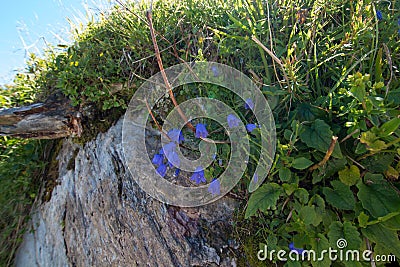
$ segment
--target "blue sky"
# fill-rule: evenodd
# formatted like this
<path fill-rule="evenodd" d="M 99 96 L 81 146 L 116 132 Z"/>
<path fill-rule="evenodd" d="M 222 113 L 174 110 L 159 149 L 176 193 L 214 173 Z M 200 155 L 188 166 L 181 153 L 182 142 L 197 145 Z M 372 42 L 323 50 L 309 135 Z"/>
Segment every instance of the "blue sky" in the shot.
<path fill-rule="evenodd" d="M 105 0 L 101 1 L 91 0 L 19 0 L 15 1 L 2 1 L 2 7 L 3 11 L 0 17 L 0 86 L 6 83 L 10 83 L 14 75 L 19 71 L 23 70 L 28 52 L 40 53 L 46 47 L 46 43 L 55 45 L 70 42 L 69 33 L 70 27 L 67 18 L 71 19 L 74 22 L 81 21 L 85 22 L 85 17 L 88 11 L 95 12 L 106 7 L 109 1 Z"/>

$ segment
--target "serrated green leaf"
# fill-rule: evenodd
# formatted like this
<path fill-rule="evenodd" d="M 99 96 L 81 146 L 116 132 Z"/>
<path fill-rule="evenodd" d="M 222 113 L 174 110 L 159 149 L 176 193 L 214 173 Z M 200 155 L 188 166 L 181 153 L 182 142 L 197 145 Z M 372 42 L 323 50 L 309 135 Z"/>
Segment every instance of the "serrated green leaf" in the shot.
<path fill-rule="evenodd" d="M 298 157 L 297 159 L 296 157 L 292 163 L 292 167 L 296 169 L 302 170 L 307 168 L 313 164 L 314 163 L 310 160 L 306 158 L 302 157 Z"/>
<path fill-rule="evenodd" d="M 319 260 L 318 258 L 322 255 L 322 251 L 324 250 L 328 250 L 329 246 L 329 244 L 328 239 L 323 235 L 318 233 L 317 238 L 315 238 L 311 239 L 311 245 L 312 249 L 316 252 L 317 261 L 313 261 L 311 262 L 313 267 L 322 267 L 331 266 L 331 261 L 328 256 L 327 257 L 325 252 L 325 257 L 324 258 Z"/>
<path fill-rule="evenodd" d="M 393 230 L 390 230 L 386 228 L 380 224 L 374 224 L 376 225 L 371 225 L 366 228 L 361 230 L 364 236 L 365 236 L 372 241 L 376 243 L 385 248 L 392 253 L 398 258 L 400 258 L 400 240 L 399 240 L 397 232 Z"/>
<path fill-rule="evenodd" d="M 326 198 L 326 201 L 333 206 L 339 209 L 346 210 L 350 210 L 354 209 L 355 203 L 355 201 L 353 193 L 350 189 L 350 187 L 337 180 L 331 182 L 333 189 L 326 187 L 323 188 L 323 192 Z"/>
<path fill-rule="evenodd" d="M 342 249 L 347 250 L 359 250 L 362 241 L 360 237 L 360 233 L 357 231 L 357 227 L 356 227 L 351 224 L 352 223 L 347 221 L 342 224 L 341 222 L 336 221 L 331 224 L 329 228 L 328 236 L 330 243 L 331 247 L 336 248 L 337 246 L 337 241 L 340 239 L 345 239 L 347 242 L 347 246 Z"/>
<path fill-rule="evenodd" d="M 314 205 L 312 206 L 304 206 L 300 209 L 299 214 L 299 218 L 307 225 L 311 225 L 318 226 L 322 220 L 322 218 L 320 214 L 317 214 L 316 210 Z"/>
<path fill-rule="evenodd" d="M 246 219 L 255 214 L 259 210 L 264 212 L 276 205 L 276 203 L 280 196 L 282 192 L 282 187 L 275 183 L 269 183 L 262 186 L 251 194 L 246 211 L 245 216 Z"/>
<path fill-rule="evenodd" d="M 382 217 L 392 212 L 400 211 L 400 198 L 397 193 L 383 177 L 383 176 L 379 174 L 375 174 L 367 173 L 364 178 L 365 183 L 361 182 L 357 184 L 359 191 L 357 195 L 363 206 L 374 218 Z"/>
<path fill-rule="evenodd" d="M 299 188 L 295 191 L 294 196 L 299 199 L 300 203 L 305 204 L 308 202 L 309 197 L 309 193 L 303 188 Z"/>
<path fill-rule="evenodd" d="M 287 168 L 281 168 L 279 171 L 279 177 L 282 182 L 288 182 L 290 180 L 291 176 L 291 171 Z"/>
<path fill-rule="evenodd" d="M 333 133 L 330 128 L 328 124 L 326 124 L 323 120 L 317 119 L 309 126 L 303 126 L 304 130 L 300 135 L 301 141 L 305 143 L 310 147 L 317 149 L 319 151 L 326 153 L 330 145 L 332 139 Z M 337 144 L 334 149 L 332 156 L 336 158 L 341 158 L 343 157 L 338 144 Z"/>
<path fill-rule="evenodd" d="M 358 182 L 360 178 L 360 172 L 357 166 L 353 165 L 350 166 L 350 167 L 338 172 L 339 178 L 341 181 L 343 183 L 349 186 L 355 185 Z"/>

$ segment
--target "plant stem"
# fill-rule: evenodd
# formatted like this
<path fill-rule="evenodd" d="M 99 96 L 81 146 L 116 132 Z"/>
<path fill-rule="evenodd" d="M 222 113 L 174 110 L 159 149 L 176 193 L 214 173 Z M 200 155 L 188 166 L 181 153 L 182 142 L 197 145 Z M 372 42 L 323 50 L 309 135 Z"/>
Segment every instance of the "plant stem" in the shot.
<path fill-rule="evenodd" d="M 194 132 L 195 132 L 195 128 L 194 127 L 188 120 L 186 116 L 180 108 L 173 93 L 171 86 L 167 77 L 164 69 L 162 60 L 157 42 L 154 31 L 154 29 L 152 21 L 152 16 L 151 9 L 147 11 L 146 15 L 148 20 L 150 31 L 151 36 L 157 60 L 158 65 L 160 69 L 161 74 L 170 97 L 179 114 L 184 121 L 190 129 Z"/>

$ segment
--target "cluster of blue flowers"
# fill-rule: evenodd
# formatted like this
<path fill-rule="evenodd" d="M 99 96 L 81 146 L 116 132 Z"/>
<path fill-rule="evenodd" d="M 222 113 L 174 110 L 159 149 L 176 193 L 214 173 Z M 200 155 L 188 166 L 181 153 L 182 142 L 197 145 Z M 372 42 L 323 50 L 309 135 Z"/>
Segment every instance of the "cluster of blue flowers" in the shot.
<path fill-rule="evenodd" d="M 185 140 L 182 131 L 175 129 L 171 129 L 167 134 L 171 141 L 167 144 L 162 147 L 158 153 L 153 156 L 152 163 L 157 166 L 156 172 L 163 177 L 165 177 L 167 171 L 167 167 L 176 167 L 175 176 L 178 176 L 180 172 L 180 160 L 177 151 L 178 145 L 183 143 Z M 207 182 L 204 174 L 204 170 L 202 166 L 198 166 L 193 174 L 190 179 L 196 183 L 196 184 L 205 183 Z M 196 138 L 207 138 L 208 132 L 205 124 L 199 123 L 196 126 L 196 130 L 195 134 Z M 208 190 L 211 194 L 215 195 L 220 194 L 220 184 L 219 180 L 215 179 L 210 183 Z"/>
<path fill-rule="evenodd" d="M 163 177 L 165 177 L 167 171 L 167 167 L 176 167 L 175 176 L 178 176 L 180 172 L 180 160 L 177 151 L 179 144 L 182 144 L 185 140 L 181 130 L 175 129 L 171 129 L 167 134 L 171 141 L 162 147 L 158 153 L 153 156 L 152 163 L 157 166 L 156 172 Z M 206 183 L 207 181 L 205 177 L 203 166 L 197 166 L 190 179 L 197 184 Z M 199 123 L 196 125 L 195 136 L 197 138 L 206 138 L 209 134 L 206 127 L 206 124 Z M 220 182 L 218 179 L 214 178 L 209 185 L 208 190 L 211 194 L 216 195 L 220 194 Z M 227 121 L 229 128 L 239 127 L 241 120 L 233 114 L 229 114 L 227 117 Z M 246 110 L 250 109 L 254 109 L 254 104 L 251 98 L 247 98 L 244 106 Z M 261 127 L 254 124 L 250 123 L 246 125 L 246 130 L 250 133 L 254 131 L 255 129 Z M 258 175 L 255 173 L 253 177 L 253 182 L 258 182 Z M 218 159 L 218 164 L 222 167 L 222 159 Z M 212 159 L 216 160 L 216 155 L 214 155 Z"/>

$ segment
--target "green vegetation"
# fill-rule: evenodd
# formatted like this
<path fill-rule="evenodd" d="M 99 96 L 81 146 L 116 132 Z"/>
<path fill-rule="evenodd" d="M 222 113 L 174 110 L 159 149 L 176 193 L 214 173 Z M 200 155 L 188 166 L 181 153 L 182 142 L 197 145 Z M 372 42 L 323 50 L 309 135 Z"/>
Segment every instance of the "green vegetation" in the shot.
<path fill-rule="evenodd" d="M 43 171 L 45 166 L 44 160 L 41 158 L 43 143 L 36 140 L 20 140 L 1 136 L 0 141 L 0 227 L 0 266 L 12 265 L 13 260 L 13 256 L 21 241 L 23 233 L 27 230 L 25 225 L 28 220 L 31 206 L 38 193 L 40 183 L 39 178 Z M 8 107 L 32 103 L 35 99 L 34 90 L 29 84 L 29 79 L 22 75 L 17 75 L 16 80 L 19 84 L 18 88 L 14 87 L 10 87 L 6 90 L 2 90 L 0 97 L 0 107 Z"/>
<path fill-rule="evenodd" d="M 371 249 L 377 254 L 393 254 L 400 259 L 400 241 L 398 235 L 400 228 L 400 185 L 398 181 L 400 169 L 400 83 L 399 79 L 400 47 L 399 2 L 395 0 L 383 2 L 345 0 L 315 1 L 280 0 L 275 2 L 235 0 L 216 1 L 185 0 L 181 1 L 158 1 L 153 4 L 153 19 L 165 67 L 196 60 L 220 62 L 239 69 L 253 78 L 269 101 L 274 114 L 277 131 L 277 153 L 267 181 L 250 196 L 246 189 L 258 158 L 256 146 L 243 183 L 236 188 L 236 193 L 249 199 L 237 215 L 237 237 L 253 266 L 266 264 L 257 260 L 255 252 L 266 243 L 269 249 L 288 251 L 291 241 L 296 248 L 320 250 L 336 247 L 337 238 L 345 238 L 348 242 L 346 249 Z M 0 99 L 5 107 L 22 104 L 35 93 L 41 98 L 59 90 L 84 110 L 105 111 L 112 109 L 122 114 L 135 90 L 147 78 L 159 71 L 144 13 L 148 6 L 131 4 L 126 7 L 117 6 L 106 15 L 82 29 L 76 29 L 75 43 L 69 47 L 49 51 L 44 59 L 32 57 L 27 69 L 28 74 L 18 76 L 12 93 L 4 90 Z M 24 197 L 21 203 L 32 203 L 34 189 L 30 166 L 41 163 L 29 157 L 38 153 L 25 153 L 29 147 L 37 150 L 41 143 L 5 139 L 1 154 L 1 182 L 20 186 L 18 190 L 2 186 L 2 201 Z M 251 120 L 239 99 L 212 85 L 182 87 L 177 97 L 180 102 L 198 96 L 206 96 L 222 100 L 240 113 L 243 120 Z M 282 63 L 275 61 L 251 38 L 254 34 Z M 336 261 L 335 266 L 369 266 L 366 262 L 357 263 Z M 229 148 L 223 145 L 218 156 L 228 160 Z M 11 201 L 7 208 L 2 208 L 18 222 L 19 215 L 13 213 Z M 333 263 L 326 259 L 321 262 L 311 262 L 311 266 L 328 266 Z M 223 171 L 215 165 L 215 172 L 206 170 L 207 179 Z M 338 137 L 330 156 L 326 158 L 333 136 Z M 301 266 L 300 262 L 286 262 L 284 266 Z M 225 135 L 217 133 L 211 137 L 221 140 Z M 7 231 L 20 231 L 16 223 Z M 218 127 L 210 123 L 209 133 Z M 8 253 L 13 250 L 2 252 L 1 260 Z M 155 110 L 158 119 L 163 114 Z M 12 174 L 12 167 L 20 176 Z"/>

